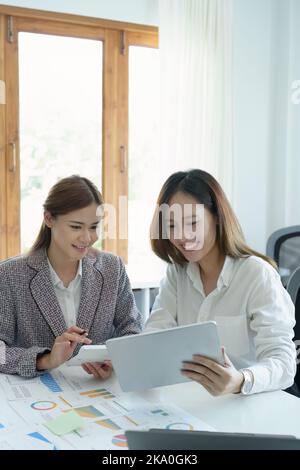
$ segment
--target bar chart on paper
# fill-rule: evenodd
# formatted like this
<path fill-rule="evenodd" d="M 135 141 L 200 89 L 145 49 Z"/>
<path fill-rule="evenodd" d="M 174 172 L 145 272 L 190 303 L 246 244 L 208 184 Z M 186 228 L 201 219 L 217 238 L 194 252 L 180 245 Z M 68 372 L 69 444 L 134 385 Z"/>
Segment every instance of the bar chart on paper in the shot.
<path fill-rule="evenodd" d="M 98 409 L 91 405 L 87 406 L 85 406 L 72 408 L 72 410 L 68 410 L 64 412 L 73 411 L 80 416 L 84 418 L 95 418 L 99 417 L 104 416 L 104 414 L 98 410 Z"/>
<path fill-rule="evenodd" d="M 63 391 L 59 384 L 57 382 L 50 373 L 44 373 L 40 378 L 41 383 L 45 385 L 51 392 L 58 393 Z"/>
<path fill-rule="evenodd" d="M 105 399 L 111 399 L 116 397 L 111 393 L 111 392 L 106 389 L 101 388 L 99 389 L 94 389 L 86 391 L 80 393 L 81 396 L 86 396 L 90 398 L 94 398 L 99 397 Z"/>
<path fill-rule="evenodd" d="M 169 415 L 165 410 L 159 409 L 153 409 L 155 410 L 151 410 L 151 414 L 153 415 L 164 416 L 169 416 Z"/>
<path fill-rule="evenodd" d="M 95 421 L 96 424 L 106 429 L 112 430 L 116 431 L 121 429 L 121 427 L 116 424 L 113 420 L 109 419 L 102 419 L 104 420 Z"/>

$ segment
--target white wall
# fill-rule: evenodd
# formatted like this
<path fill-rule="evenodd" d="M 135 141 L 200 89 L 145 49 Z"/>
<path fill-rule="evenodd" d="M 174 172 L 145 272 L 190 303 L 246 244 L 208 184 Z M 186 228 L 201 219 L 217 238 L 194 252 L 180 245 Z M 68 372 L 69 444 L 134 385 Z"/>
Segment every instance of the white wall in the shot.
<path fill-rule="evenodd" d="M 300 225 L 300 104 L 296 105 L 289 101 L 288 115 L 289 131 L 287 141 L 288 166 L 287 179 L 287 205 L 286 224 L 296 224 Z M 295 80 L 300 81 L 300 0 L 291 0 L 290 21 L 290 49 L 289 72 L 289 87 Z"/>
<path fill-rule="evenodd" d="M 294 80 L 300 80 L 300 57 L 298 49 L 300 42 L 300 0 L 234 0 L 234 117 L 235 209 L 244 230 L 248 243 L 256 249 L 264 251 L 267 238 L 272 231 L 287 225 L 300 224 L 300 105 L 293 105 L 291 101 L 291 85 Z"/>
<path fill-rule="evenodd" d="M 51 11 L 64 13 L 68 13 L 101 18 L 143 24 L 154 25 L 158 25 L 158 0 L 43 0 L 25 0 L 27 1 L 18 0 L 0 1 L 1 4 Z"/>
<path fill-rule="evenodd" d="M 287 143 L 289 124 L 288 119 L 289 97 L 289 67 L 290 59 L 289 55 L 290 45 L 290 1 L 272 0 L 272 4 L 271 19 L 272 23 L 271 36 L 271 44 L 270 57 L 271 55 L 270 94 L 269 131 L 270 148 L 269 159 L 269 177 L 267 215 L 266 219 L 269 233 L 285 225 L 287 221 L 286 217 L 287 213 L 287 193 L 288 189 L 287 185 L 288 167 Z"/>
<path fill-rule="evenodd" d="M 234 124 L 233 128 L 234 170 L 234 206 L 249 244 L 258 249 L 263 249 L 266 227 L 266 216 L 268 196 L 268 183 L 269 128 L 270 72 L 270 33 L 271 29 L 270 14 L 270 0 L 234 0 L 233 34 L 234 48 L 233 62 L 234 98 Z"/>

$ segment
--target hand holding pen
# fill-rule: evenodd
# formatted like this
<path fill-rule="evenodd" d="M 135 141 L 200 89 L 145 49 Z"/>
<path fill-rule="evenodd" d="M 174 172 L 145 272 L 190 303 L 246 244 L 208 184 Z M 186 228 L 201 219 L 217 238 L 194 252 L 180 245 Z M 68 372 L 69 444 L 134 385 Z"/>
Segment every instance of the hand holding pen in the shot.
<path fill-rule="evenodd" d="M 50 353 L 47 353 L 41 356 L 37 360 L 37 370 L 45 370 L 54 368 L 59 366 L 68 360 L 72 355 L 75 349 L 78 344 L 84 344 L 88 345 L 92 343 L 92 342 L 87 336 L 88 333 L 83 329 L 76 326 L 73 326 L 61 335 L 56 338 L 54 344 Z"/>

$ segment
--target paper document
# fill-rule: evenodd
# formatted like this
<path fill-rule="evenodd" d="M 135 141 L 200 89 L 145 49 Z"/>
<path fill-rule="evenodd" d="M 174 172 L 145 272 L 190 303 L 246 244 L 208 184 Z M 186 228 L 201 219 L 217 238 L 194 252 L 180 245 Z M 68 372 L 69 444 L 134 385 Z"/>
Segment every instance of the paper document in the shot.
<path fill-rule="evenodd" d="M 4 411 L 0 413 L 0 449 L 29 449 L 33 448 L 42 449 L 48 448 L 67 449 L 88 449 L 121 450 L 127 449 L 127 442 L 125 436 L 125 430 L 147 430 L 151 428 L 214 431 L 212 427 L 178 407 L 160 402 L 154 402 L 145 398 L 145 394 L 129 393 L 125 394 L 121 392 L 115 382 L 96 380 L 87 375 L 79 374 L 76 367 L 67 369 L 68 373 L 60 370 L 45 374 L 36 378 L 27 380 L 14 376 L 0 376 L 0 383 L 5 404 Z M 154 400 L 156 396 L 150 393 L 147 397 Z M 111 387 L 104 385 L 110 383 L 115 384 Z"/>
<path fill-rule="evenodd" d="M 49 394 L 58 394 L 64 391 L 70 392 L 71 391 L 79 391 L 83 389 L 85 383 L 84 379 L 80 381 L 75 375 L 74 377 L 70 374 L 67 378 L 66 374 L 59 370 L 55 370 L 44 374 L 34 378 L 28 379 L 23 378 L 16 375 L 8 375 L 0 374 L 0 386 L 7 400 L 17 399 L 21 399 L 37 398 Z M 87 374 L 87 378 L 90 382 L 90 378 Z"/>

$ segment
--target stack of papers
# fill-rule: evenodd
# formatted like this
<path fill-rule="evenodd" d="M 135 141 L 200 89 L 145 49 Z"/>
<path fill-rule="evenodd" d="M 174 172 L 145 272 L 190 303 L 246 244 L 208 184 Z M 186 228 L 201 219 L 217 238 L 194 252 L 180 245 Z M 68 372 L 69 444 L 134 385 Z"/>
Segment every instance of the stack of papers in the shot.
<path fill-rule="evenodd" d="M 33 379 L 28 380 L 13 376 L 0 375 L 0 383 L 3 397 L 10 407 L 3 407 L 0 413 L 0 449 L 95 449 L 120 450 L 128 449 L 124 431 L 156 428 L 190 430 L 202 430 L 213 431 L 214 429 L 176 406 L 167 405 L 163 403 L 152 403 L 137 395 L 120 393 L 115 393 L 113 389 L 105 386 L 97 381 L 89 381 L 89 388 L 84 381 L 72 380 L 66 375 L 60 371 L 55 371 Z"/>

